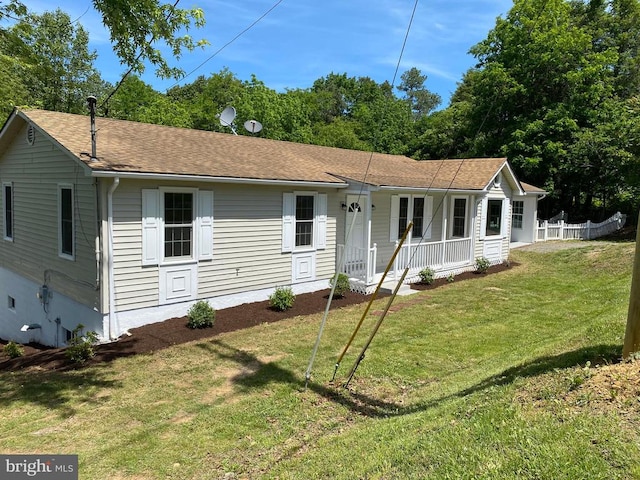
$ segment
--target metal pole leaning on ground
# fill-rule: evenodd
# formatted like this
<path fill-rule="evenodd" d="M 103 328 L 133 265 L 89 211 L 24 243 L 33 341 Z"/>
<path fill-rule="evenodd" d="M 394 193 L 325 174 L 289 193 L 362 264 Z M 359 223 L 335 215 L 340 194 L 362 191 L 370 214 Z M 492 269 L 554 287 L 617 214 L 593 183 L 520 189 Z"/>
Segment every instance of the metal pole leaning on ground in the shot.
<path fill-rule="evenodd" d="M 305 375 L 305 389 L 307 388 L 311 375 L 313 364 L 315 360 L 325 325 L 327 320 L 330 307 L 338 281 L 338 276 L 343 270 L 346 257 L 346 248 L 356 221 L 356 218 L 358 213 L 358 209 L 354 209 L 353 219 L 345 237 L 345 247 L 338 261 L 338 265 L 331 288 L 318 334 L 313 348 L 312 353 Z"/>
<path fill-rule="evenodd" d="M 640 214 L 639 214 L 637 227 L 635 252 L 629 305 L 628 315 L 623 348 L 623 358 L 626 359 L 632 354 L 640 351 Z"/>
<path fill-rule="evenodd" d="M 347 380 L 344 384 L 344 388 L 347 388 L 359 365 L 364 358 L 366 350 L 367 350 L 390 308 L 392 303 L 396 296 L 398 291 L 402 284 L 409 270 L 409 266 L 407 265 L 388 302 L 383 312 L 377 322 L 367 341 L 363 347 L 351 370 Z"/>
<path fill-rule="evenodd" d="M 331 382 L 335 380 L 336 373 L 344 356 L 350 347 L 363 322 L 366 317 L 373 302 L 376 298 L 386 277 L 411 229 L 413 225 L 413 222 L 409 222 L 398 245 L 395 250 L 383 274 L 362 315 L 351 336 L 338 359 L 335 366 L 333 375 Z"/>

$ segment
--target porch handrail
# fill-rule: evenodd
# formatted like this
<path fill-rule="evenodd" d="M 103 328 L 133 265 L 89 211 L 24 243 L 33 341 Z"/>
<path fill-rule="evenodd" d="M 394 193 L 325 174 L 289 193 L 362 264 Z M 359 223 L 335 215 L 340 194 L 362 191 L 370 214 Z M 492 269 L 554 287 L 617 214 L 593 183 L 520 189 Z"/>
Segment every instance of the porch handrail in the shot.
<path fill-rule="evenodd" d="M 403 271 L 410 262 L 410 272 L 414 274 L 427 267 L 436 270 L 457 265 L 465 264 L 472 260 L 473 253 L 471 248 L 472 242 L 470 237 L 428 242 L 423 242 L 416 244 L 406 244 L 402 246 L 401 252 L 396 259 L 394 267 L 394 277 L 397 281 L 397 276 L 399 272 Z"/>

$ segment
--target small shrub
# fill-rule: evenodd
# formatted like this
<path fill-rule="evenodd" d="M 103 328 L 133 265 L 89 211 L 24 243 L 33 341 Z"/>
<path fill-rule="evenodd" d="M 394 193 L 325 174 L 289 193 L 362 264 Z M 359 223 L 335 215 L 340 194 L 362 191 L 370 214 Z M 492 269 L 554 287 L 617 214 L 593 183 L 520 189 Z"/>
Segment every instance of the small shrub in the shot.
<path fill-rule="evenodd" d="M 475 261 L 475 267 L 477 272 L 480 273 L 486 273 L 488 270 L 491 264 L 489 260 L 484 257 L 480 257 L 482 258 L 477 258 Z"/>
<path fill-rule="evenodd" d="M 201 328 L 208 328 L 213 327 L 215 318 L 215 310 L 207 301 L 201 300 L 195 303 L 189 310 L 187 314 L 188 320 L 187 326 L 192 329 Z"/>
<path fill-rule="evenodd" d="M 434 279 L 434 272 L 431 268 L 427 267 L 419 271 L 419 275 L 421 283 L 429 285 L 433 283 Z"/>
<path fill-rule="evenodd" d="M 9 341 L 3 348 L 4 353 L 11 358 L 16 358 L 20 357 L 24 355 L 24 351 L 23 347 L 19 344 L 13 341 Z"/>
<path fill-rule="evenodd" d="M 98 342 L 98 336 L 96 332 L 92 331 L 83 333 L 84 325 L 80 324 L 72 331 L 71 339 L 68 342 L 68 346 L 65 353 L 68 359 L 75 363 L 83 363 L 95 355 L 95 346 Z"/>
<path fill-rule="evenodd" d="M 453 283 L 455 280 L 455 275 L 452 273 L 450 273 L 447 277 L 447 279 L 446 279 L 448 283 Z"/>
<path fill-rule="evenodd" d="M 295 295 L 290 287 L 276 287 L 275 291 L 269 298 L 271 308 L 280 311 L 284 311 L 291 308 L 293 306 L 295 299 Z"/>
<path fill-rule="evenodd" d="M 350 292 L 350 285 L 348 276 L 343 273 L 339 273 L 341 274 L 337 274 L 337 281 L 334 292 L 335 297 L 344 297 L 346 293 Z M 334 282 L 336 281 L 336 275 L 330 281 L 330 285 L 333 289 Z"/>

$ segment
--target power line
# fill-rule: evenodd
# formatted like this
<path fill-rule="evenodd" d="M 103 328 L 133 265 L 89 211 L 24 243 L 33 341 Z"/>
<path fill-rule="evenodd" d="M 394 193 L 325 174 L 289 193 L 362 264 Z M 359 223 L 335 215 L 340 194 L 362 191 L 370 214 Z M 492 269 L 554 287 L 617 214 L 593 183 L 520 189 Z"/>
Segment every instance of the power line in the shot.
<path fill-rule="evenodd" d="M 279 0 L 257 19 L 211 55 L 201 63 L 195 68 L 186 74 L 179 80 L 175 83 L 166 89 L 165 88 L 165 92 L 171 88 L 177 85 L 183 80 L 191 75 L 198 70 L 239 38 L 251 29 L 273 11 L 277 7 L 281 4 L 283 0 Z"/>

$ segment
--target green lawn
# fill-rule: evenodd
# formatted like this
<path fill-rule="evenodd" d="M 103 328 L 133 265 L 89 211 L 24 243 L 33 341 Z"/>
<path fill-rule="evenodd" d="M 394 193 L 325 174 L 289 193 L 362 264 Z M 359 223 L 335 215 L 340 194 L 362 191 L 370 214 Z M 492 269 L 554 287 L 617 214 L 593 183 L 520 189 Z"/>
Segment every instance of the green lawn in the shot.
<path fill-rule="evenodd" d="M 377 318 L 370 314 L 339 369 L 336 385 L 329 384 L 338 357 L 365 307 L 361 305 L 331 312 L 307 390 L 304 386 L 304 375 L 322 315 L 286 320 L 95 367 L 64 373 L 36 372 L 0 372 L 0 453 L 78 453 L 81 479 L 213 479 L 217 478 L 438 479 L 480 478 L 495 479 L 640 479 L 640 403 L 637 396 L 620 403 L 597 400 L 593 385 L 600 371 L 619 360 L 627 315 L 634 243 L 588 243 L 584 247 L 552 253 L 512 252 L 513 269 L 396 299 L 393 307 L 403 307 L 389 314 L 347 390 L 340 387 Z M 380 299 L 371 310 L 382 310 L 387 299 Z M 636 384 L 640 384 L 639 365 L 634 362 Z"/>

